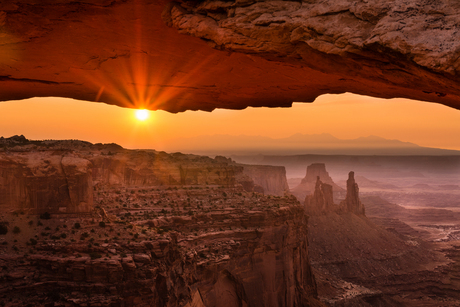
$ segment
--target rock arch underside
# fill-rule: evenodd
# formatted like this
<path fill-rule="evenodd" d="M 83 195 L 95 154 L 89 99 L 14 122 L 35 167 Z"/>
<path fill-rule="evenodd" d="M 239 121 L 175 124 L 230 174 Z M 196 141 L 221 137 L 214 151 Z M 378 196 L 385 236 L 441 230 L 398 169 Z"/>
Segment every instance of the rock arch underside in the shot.
<path fill-rule="evenodd" d="M 322 94 L 347 92 L 385 98 L 401 97 L 439 103 L 460 109 L 460 2 L 453 0 L 431 1 L 386 0 L 362 1 L 340 0 L 335 1 L 319 0 L 285 1 L 261 0 L 193 1 L 143 0 L 11 0 L 0 2 L 0 101 L 50 96 L 66 97 L 130 107 L 140 107 L 178 112 L 187 110 L 240 109 L 250 106 L 289 107 L 295 101 L 310 102 Z"/>

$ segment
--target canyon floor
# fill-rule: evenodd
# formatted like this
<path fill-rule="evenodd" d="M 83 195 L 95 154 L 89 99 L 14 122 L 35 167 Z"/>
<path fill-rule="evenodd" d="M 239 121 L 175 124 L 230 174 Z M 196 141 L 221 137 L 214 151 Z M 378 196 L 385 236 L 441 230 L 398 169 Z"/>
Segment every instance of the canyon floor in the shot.
<path fill-rule="evenodd" d="M 356 180 L 360 188 L 360 198 L 366 209 L 366 217 L 348 216 L 333 214 L 309 217 L 309 228 L 310 256 L 318 287 L 319 297 L 323 302 L 335 306 L 460 306 L 459 284 L 460 252 L 460 210 L 458 179 L 456 175 L 422 173 L 412 177 L 390 178 L 368 172 L 367 177 L 358 176 Z M 344 187 L 346 182 L 338 180 L 338 185 Z"/>

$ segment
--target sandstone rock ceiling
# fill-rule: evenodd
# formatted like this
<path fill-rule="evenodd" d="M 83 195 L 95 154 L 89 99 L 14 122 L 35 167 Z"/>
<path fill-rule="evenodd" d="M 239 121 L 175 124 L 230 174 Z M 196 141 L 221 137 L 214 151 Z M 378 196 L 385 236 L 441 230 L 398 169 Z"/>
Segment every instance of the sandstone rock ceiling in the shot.
<path fill-rule="evenodd" d="M 0 2 L 0 100 L 12 100 L 40 96 L 56 96 L 103 102 L 128 107 L 143 107 L 177 112 L 192 109 L 211 110 L 215 108 L 241 109 L 250 106 L 290 106 L 293 101 L 311 102 L 320 94 L 350 92 L 384 98 L 403 97 L 440 103 L 460 109 L 460 3 L 456 0 L 431 1 L 387 0 L 359 1 L 335 0 L 274 1 L 270 0 L 189 1 L 145 0 L 10 0 Z"/>

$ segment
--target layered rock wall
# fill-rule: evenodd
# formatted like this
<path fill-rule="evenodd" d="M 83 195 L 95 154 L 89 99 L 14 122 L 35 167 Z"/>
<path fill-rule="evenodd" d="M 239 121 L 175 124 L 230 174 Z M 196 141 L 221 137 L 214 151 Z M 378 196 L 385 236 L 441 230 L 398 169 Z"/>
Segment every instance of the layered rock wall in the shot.
<path fill-rule="evenodd" d="M 235 164 L 232 160 L 222 157 L 215 158 L 177 153 L 171 154 L 156 151 L 126 150 L 112 144 L 106 145 L 75 141 L 30 141 L 22 137 L 18 141 L 14 138 L 3 139 L 0 144 L 6 148 L 0 151 L 0 205 L 7 210 L 25 210 L 31 213 L 68 213 L 91 212 L 93 208 L 93 194 L 102 189 L 115 188 L 131 188 L 177 186 L 210 186 L 233 187 L 242 185 L 246 191 L 282 196 L 288 191 L 285 167 Z"/>
<path fill-rule="evenodd" d="M 281 166 L 254 165 L 253 165 L 241 165 L 243 168 L 243 173 L 250 177 L 254 182 L 256 184 L 262 187 L 265 194 L 270 195 L 282 196 L 289 191 L 289 187 L 287 182 L 286 173 L 285 167 Z"/>
<path fill-rule="evenodd" d="M 94 165 L 93 174 L 93 179 L 96 184 L 100 184 L 116 186 L 116 185 L 129 187 L 144 186 L 185 185 L 221 185 L 230 186 L 236 184 L 235 176 L 242 172 L 242 168 L 230 165 L 228 162 L 211 159 L 206 157 L 192 156 L 178 153 L 172 154 L 168 154 L 160 152 L 134 151 L 125 151 L 109 156 L 97 155 L 91 159 Z"/>
<path fill-rule="evenodd" d="M 109 103 L 125 107 L 159 109 L 175 112 L 200 109 L 207 110 L 218 108 L 242 109 L 248 106 L 288 107 L 295 101 L 311 102 L 321 94 L 349 92 L 385 98 L 401 97 L 437 102 L 460 109 L 459 70 L 459 22 L 460 6 L 455 0 L 435 1 L 378 0 L 374 1 L 328 1 L 320 0 L 298 1 L 255 0 L 235 1 L 172 1 L 168 0 L 148 1 L 44 1 L 12 0 L 0 3 L 0 44 L 2 48 L 0 59 L 0 100 L 15 100 L 38 96 L 45 97 L 54 96 Z"/>
<path fill-rule="evenodd" d="M 67 152 L 55 152 L 49 151 L 41 153 L 0 153 L 0 205 L 5 211 L 14 210 L 20 210 L 32 213 L 54 212 L 71 213 L 87 212 L 93 209 L 93 183 L 91 174 L 92 166 L 90 161 Z"/>
<path fill-rule="evenodd" d="M 144 215 L 131 208 L 132 215 L 114 205 L 106 206 L 110 215 L 119 212 L 117 221 L 102 227 L 95 225 L 88 219 L 78 219 L 81 226 L 68 231 L 66 239 L 42 237 L 34 241 L 28 241 L 30 254 L 25 254 L 20 250 L 0 253 L 0 264 L 4 268 L 0 273 L 0 297 L 5 292 L 16 304 L 24 306 L 35 301 L 71 303 L 75 306 L 85 306 L 98 304 L 102 306 L 182 306 L 231 307 L 244 306 L 267 307 L 324 306 L 317 301 L 316 284 L 309 262 L 307 232 L 307 218 L 302 207 L 293 196 L 274 198 L 239 190 L 231 196 L 235 189 L 217 187 L 212 189 L 176 189 L 147 190 L 148 197 L 157 201 L 142 207 Z M 222 201 L 222 192 L 229 196 L 228 205 L 215 207 L 215 198 Z M 55 233 L 59 234 L 65 231 L 62 223 L 73 224 L 74 220 L 56 220 L 61 229 Z M 178 207 L 176 203 L 182 203 L 184 196 L 189 197 L 190 202 Z M 43 221 L 43 227 L 52 225 L 54 219 Z M 70 245 L 66 240 L 80 236 L 80 239 Z M 169 212 L 175 203 L 175 213 Z"/>

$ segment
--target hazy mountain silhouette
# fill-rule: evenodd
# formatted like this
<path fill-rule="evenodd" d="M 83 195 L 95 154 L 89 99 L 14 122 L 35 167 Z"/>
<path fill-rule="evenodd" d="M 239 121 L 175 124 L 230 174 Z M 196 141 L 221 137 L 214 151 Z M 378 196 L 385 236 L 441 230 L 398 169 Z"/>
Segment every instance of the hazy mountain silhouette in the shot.
<path fill-rule="evenodd" d="M 460 154 L 460 151 L 423 147 L 413 143 L 387 139 L 376 136 L 361 137 L 354 139 L 340 139 L 326 133 L 322 134 L 302 134 L 298 133 L 289 137 L 275 139 L 270 137 L 241 135 L 237 136 L 227 135 L 210 135 L 176 139 L 168 144 L 163 150 L 173 152 L 177 151 L 200 154 L 212 155 L 253 154 L 276 155 L 320 154 L 374 155 L 455 155 Z"/>

